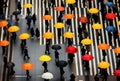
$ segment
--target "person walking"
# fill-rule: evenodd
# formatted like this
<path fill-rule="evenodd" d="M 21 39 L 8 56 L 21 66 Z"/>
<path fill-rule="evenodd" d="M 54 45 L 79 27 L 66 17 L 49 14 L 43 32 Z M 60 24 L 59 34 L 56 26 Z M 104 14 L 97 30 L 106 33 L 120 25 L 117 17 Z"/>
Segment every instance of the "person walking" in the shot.
<path fill-rule="evenodd" d="M 27 61 L 30 59 L 27 48 L 25 48 L 24 51 L 24 60 Z"/>
<path fill-rule="evenodd" d="M 26 70 L 26 76 L 27 76 L 26 78 L 28 81 L 31 77 L 29 71 L 30 70 Z"/>
<path fill-rule="evenodd" d="M 56 49 L 55 52 L 55 59 L 56 65 L 59 60 L 59 53 Z"/>
<path fill-rule="evenodd" d="M 94 77 L 94 81 L 99 81 L 99 75 L 97 73 Z"/>
<path fill-rule="evenodd" d="M 16 41 L 16 36 L 17 36 L 16 32 L 12 32 L 12 36 L 11 37 L 14 42 Z"/>
<path fill-rule="evenodd" d="M 40 33 L 38 28 L 36 28 L 35 32 L 35 36 L 37 37 L 38 40 L 40 37 Z"/>
<path fill-rule="evenodd" d="M 35 12 L 32 16 L 33 25 L 35 26 L 36 20 L 37 20 Z"/>
<path fill-rule="evenodd" d="M 75 76 L 72 71 L 72 74 L 70 76 L 70 81 L 75 81 Z"/>
<path fill-rule="evenodd" d="M 33 39 L 35 34 L 33 27 L 30 29 L 31 39 Z"/>
<path fill-rule="evenodd" d="M 47 66 L 47 62 L 43 62 L 42 66 L 44 67 L 44 72 L 47 72 L 48 71 Z"/>

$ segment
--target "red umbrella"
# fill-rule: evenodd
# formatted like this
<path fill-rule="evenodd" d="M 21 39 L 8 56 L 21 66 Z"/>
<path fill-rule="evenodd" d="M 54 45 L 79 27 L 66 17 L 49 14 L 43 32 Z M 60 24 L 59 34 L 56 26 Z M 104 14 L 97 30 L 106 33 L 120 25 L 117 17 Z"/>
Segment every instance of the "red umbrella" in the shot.
<path fill-rule="evenodd" d="M 79 16 L 78 21 L 82 23 L 87 23 L 88 22 L 88 18 L 83 16 L 84 17 L 80 17 Z"/>
<path fill-rule="evenodd" d="M 82 60 L 86 61 L 93 60 L 94 57 L 91 55 L 86 54 L 81 57 L 82 59 Z"/>
<path fill-rule="evenodd" d="M 120 69 L 118 70 L 116 70 L 113 72 L 114 76 L 120 76 Z"/>
<path fill-rule="evenodd" d="M 113 13 L 107 13 L 105 17 L 108 19 L 112 19 L 116 18 L 116 15 Z"/>
<path fill-rule="evenodd" d="M 69 46 L 66 48 L 66 52 L 73 54 L 77 52 L 79 50 L 75 47 L 73 46 Z"/>

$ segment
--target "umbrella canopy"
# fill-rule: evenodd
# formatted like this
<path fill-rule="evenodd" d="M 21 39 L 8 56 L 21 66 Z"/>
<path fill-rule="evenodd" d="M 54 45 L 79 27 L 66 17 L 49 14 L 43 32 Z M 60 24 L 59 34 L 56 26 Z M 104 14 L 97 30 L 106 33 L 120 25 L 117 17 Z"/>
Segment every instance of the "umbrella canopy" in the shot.
<path fill-rule="evenodd" d="M 24 4 L 23 7 L 26 8 L 30 8 L 34 5 L 28 3 L 26 4 Z"/>
<path fill-rule="evenodd" d="M 51 57 L 48 55 L 44 54 L 40 56 L 39 55 L 39 60 L 44 62 L 45 60 L 47 62 L 51 60 Z"/>
<path fill-rule="evenodd" d="M 43 34 L 43 38 L 48 39 L 50 39 L 54 38 L 54 34 L 51 32 L 47 32 Z"/>
<path fill-rule="evenodd" d="M 102 24 L 96 23 L 92 25 L 92 28 L 95 29 L 102 29 L 103 28 Z"/>
<path fill-rule="evenodd" d="M 66 52 L 69 53 L 73 54 L 77 52 L 79 50 L 75 47 L 73 46 L 69 46 L 66 48 Z"/>
<path fill-rule="evenodd" d="M 117 70 L 116 70 L 113 72 L 114 76 L 119 76 L 120 78 L 120 69 L 119 69 Z"/>
<path fill-rule="evenodd" d="M 34 64 L 30 63 L 23 63 L 22 65 L 22 69 L 27 70 L 32 70 L 34 68 Z"/>
<path fill-rule="evenodd" d="M 96 14 L 100 11 L 96 8 L 91 8 L 87 11 L 92 14 Z"/>
<path fill-rule="evenodd" d="M 73 4 L 77 1 L 75 0 L 66 0 L 66 3 L 69 4 Z"/>
<path fill-rule="evenodd" d="M 59 67 L 63 67 L 67 66 L 67 62 L 63 60 L 59 60 L 57 63 L 58 68 Z"/>
<path fill-rule="evenodd" d="M 81 57 L 82 59 L 82 60 L 86 61 L 93 60 L 94 57 L 92 55 L 86 54 Z"/>
<path fill-rule="evenodd" d="M 111 7 L 116 5 L 112 2 L 106 2 L 105 5 Z"/>
<path fill-rule="evenodd" d="M 61 46 L 59 45 L 54 45 L 53 44 L 52 49 L 56 50 L 60 50 L 61 48 Z"/>
<path fill-rule="evenodd" d="M 62 35 L 66 38 L 73 38 L 74 37 L 74 33 L 70 32 L 66 32 Z"/>
<path fill-rule="evenodd" d="M 99 44 L 98 47 L 99 49 L 104 50 L 108 50 L 110 47 L 110 45 L 103 43 L 101 44 Z"/>
<path fill-rule="evenodd" d="M 49 72 L 46 72 L 42 74 L 42 78 L 47 79 L 52 79 L 53 78 L 53 74 Z"/>
<path fill-rule="evenodd" d="M 111 67 L 109 66 L 111 65 L 107 62 L 103 61 L 99 63 L 98 66 L 99 68 L 104 69 Z"/>
<path fill-rule="evenodd" d="M 4 20 L 0 20 L 0 28 L 3 27 L 7 26 L 8 25 L 8 21 Z"/>
<path fill-rule="evenodd" d="M 108 19 L 115 19 L 116 17 L 117 16 L 113 13 L 108 13 L 104 16 Z"/>
<path fill-rule="evenodd" d="M 114 50 L 114 52 L 120 54 L 120 47 L 116 47 Z"/>
<path fill-rule="evenodd" d="M 62 28 L 65 26 L 64 23 L 58 22 L 54 24 L 54 27 L 57 28 L 61 29 Z"/>
<path fill-rule="evenodd" d="M 41 18 L 44 20 L 52 20 L 54 18 L 50 15 L 45 15 Z"/>
<path fill-rule="evenodd" d="M 2 40 L 1 42 L 0 40 L 0 46 L 8 46 L 10 42 L 6 40 Z"/>
<path fill-rule="evenodd" d="M 88 38 L 86 38 L 82 40 L 81 43 L 87 45 L 88 45 L 92 44 L 92 40 Z"/>
<path fill-rule="evenodd" d="M 61 6 L 59 6 L 55 7 L 55 10 L 58 11 L 64 11 L 65 9 L 65 8 Z"/>
<path fill-rule="evenodd" d="M 15 32 L 19 30 L 19 27 L 17 26 L 10 26 L 8 29 L 9 32 Z"/>
<path fill-rule="evenodd" d="M 19 35 L 19 39 L 24 40 L 29 38 L 31 36 L 27 33 L 23 33 Z"/>
<path fill-rule="evenodd" d="M 17 10 L 18 11 L 14 11 L 13 14 L 13 15 L 17 15 L 21 13 L 21 12 Z"/>
<path fill-rule="evenodd" d="M 64 18 L 66 19 L 70 19 L 74 18 L 74 14 L 64 14 Z"/>
<path fill-rule="evenodd" d="M 80 17 L 79 16 L 78 21 L 82 23 L 87 23 L 88 22 L 88 18 L 83 16 L 84 17 Z"/>
<path fill-rule="evenodd" d="M 113 32 L 117 29 L 116 28 L 112 26 L 108 26 L 104 29 L 107 30 L 109 32 Z"/>
<path fill-rule="evenodd" d="M 120 25 L 120 20 L 116 23 L 119 25 Z"/>

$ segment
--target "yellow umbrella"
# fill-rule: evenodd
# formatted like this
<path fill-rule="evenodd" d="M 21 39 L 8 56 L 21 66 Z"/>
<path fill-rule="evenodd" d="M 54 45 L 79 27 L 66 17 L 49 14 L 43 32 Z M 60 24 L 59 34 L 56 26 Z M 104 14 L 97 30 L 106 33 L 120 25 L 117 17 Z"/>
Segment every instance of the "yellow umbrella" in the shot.
<path fill-rule="evenodd" d="M 116 47 L 114 50 L 114 52 L 120 54 L 120 47 Z"/>
<path fill-rule="evenodd" d="M 120 20 L 116 23 L 119 25 L 120 25 Z"/>
<path fill-rule="evenodd" d="M 3 27 L 7 26 L 8 25 L 8 21 L 4 20 L 0 20 L 0 28 Z"/>
<path fill-rule="evenodd" d="M 73 38 L 74 37 L 74 33 L 70 32 L 66 32 L 62 35 L 66 38 Z"/>
<path fill-rule="evenodd" d="M 75 0 L 66 0 L 66 3 L 69 4 L 73 4 L 77 1 Z"/>
<path fill-rule="evenodd" d="M 25 8 L 30 8 L 34 5 L 27 3 L 22 6 Z"/>
<path fill-rule="evenodd" d="M 88 45 L 92 44 L 92 40 L 88 38 L 86 38 L 82 40 L 81 43 L 87 45 Z"/>
<path fill-rule="evenodd" d="M 51 57 L 48 55 L 44 54 L 40 56 L 39 55 L 39 60 L 44 62 L 45 60 L 46 62 L 51 60 Z"/>
<path fill-rule="evenodd" d="M 31 36 L 27 33 L 23 33 L 19 35 L 19 39 L 23 40 L 26 39 L 27 39 Z"/>
<path fill-rule="evenodd" d="M 65 26 L 64 23 L 58 22 L 59 23 L 55 23 L 54 26 L 56 28 L 60 28 L 60 29 L 64 27 Z"/>
<path fill-rule="evenodd" d="M 96 8 L 91 8 L 87 11 L 92 14 L 96 14 L 100 11 Z"/>
<path fill-rule="evenodd" d="M 15 32 L 19 30 L 19 27 L 17 26 L 10 26 L 8 29 L 9 32 Z"/>
<path fill-rule="evenodd" d="M 96 23 L 92 25 L 92 28 L 95 29 L 102 29 L 103 28 L 102 24 Z"/>
<path fill-rule="evenodd" d="M 51 32 L 47 32 L 43 34 L 43 38 L 48 39 L 50 39 L 54 38 L 54 34 Z"/>
<path fill-rule="evenodd" d="M 98 66 L 99 68 L 104 69 L 111 67 L 109 66 L 111 65 L 107 62 L 103 61 L 99 63 Z"/>

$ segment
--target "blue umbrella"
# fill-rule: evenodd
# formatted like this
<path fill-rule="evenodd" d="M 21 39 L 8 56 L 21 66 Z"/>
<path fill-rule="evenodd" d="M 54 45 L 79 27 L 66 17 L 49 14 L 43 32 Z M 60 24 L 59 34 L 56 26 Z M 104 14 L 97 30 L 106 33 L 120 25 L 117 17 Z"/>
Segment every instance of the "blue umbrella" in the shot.
<path fill-rule="evenodd" d="M 111 26 L 108 26 L 104 29 L 107 30 L 109 32 L 114 32 L 116 30 L 115 27 Z"/>
<path fill-rule="evenodd" d="M 54 45 L 53 44 L 52 49 L 57 50 L 61 49 L 61 46 L 59 45 Z"/>
<path fill-rule="evenodd" d="M 106 2 L 105 6 L 106 5 L 107 6 L 111 6 L 111 7 L 116 5 L 112 2 Z"/>

